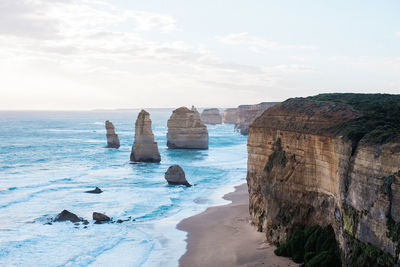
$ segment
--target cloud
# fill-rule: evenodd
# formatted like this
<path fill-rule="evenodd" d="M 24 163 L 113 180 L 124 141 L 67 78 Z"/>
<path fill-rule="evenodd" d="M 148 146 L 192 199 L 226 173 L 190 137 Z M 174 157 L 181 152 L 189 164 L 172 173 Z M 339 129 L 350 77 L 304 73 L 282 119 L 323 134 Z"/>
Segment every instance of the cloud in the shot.
<path fill-rule="evenodd" d="M 297 45 L 285 44 L 277 42 L 268 41 L 260 37 L 254 36 L 246 32 L 241 32 L 243 33 L 238 33 L 230 34 L 226 36 L 222 37 L 216 37 L 220 42 L 229 45 L 247 45 L 251 51 L 259 53 L 266 49 L 270 50 L 271 49 L 316 49 L 316 46 L 304 45 Z"/>

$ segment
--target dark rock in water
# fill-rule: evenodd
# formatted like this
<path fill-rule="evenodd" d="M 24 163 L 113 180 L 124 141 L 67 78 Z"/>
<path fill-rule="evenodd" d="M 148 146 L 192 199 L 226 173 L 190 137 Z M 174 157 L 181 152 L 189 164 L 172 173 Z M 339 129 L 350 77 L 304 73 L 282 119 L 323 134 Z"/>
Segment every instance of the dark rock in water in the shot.
<path fill-rule="evenodd" d="M 95 189 L 87 191 L 84 192 L 87 193 L 99 194 L 103 192 L 100 188 L 96 187 Z"/>
<path fill-rule="evenodd" d="M 94 225 L 95 224 L 102 224 L 102 222 L 100 221 L 95 221 Z"/>
<path fill-rule="evenodd" d="M 57 215 L 53 221 L 55 222 L 70 221 L 74 223 L 77 222 L 81 222 L 82 220 L 82 218 L 79 218 L 77 215 L 66 210 L 64 210 L 59 214 Z"/>
<path fill-rule="evenodd" d="M 106 221 L 110 221 L 111 219 L 106 215 L 101 213 L 95 212 L 93 212 L 93 220 L 97 221 L 95 223 Z"/>
<path fill-rule="evenodd" d="M 123 220 L 119 219 L 118 218 L 117 223 L 120 223 L 125 222 Z"/>
<path fill-rule="evenodd" d="M 48 222 L 43 225 L 52 225 L 52 223 L 50 222 Z"/>
<path fill-rule="evenodd" d="M 174 165 L 170 166 L 165 174 L 165 178 L 170 185 L 184 185 L 188 187 L 192 186 L 188 183 L 188 182 L 185 177 L 185 174 L 182 168 L 178 165 Z"/>
<path fill-rule="evenodd" d="M 84 220 L 82 221 L 83 225 L 88 225 L 90 223 L 86 220 Z"/>

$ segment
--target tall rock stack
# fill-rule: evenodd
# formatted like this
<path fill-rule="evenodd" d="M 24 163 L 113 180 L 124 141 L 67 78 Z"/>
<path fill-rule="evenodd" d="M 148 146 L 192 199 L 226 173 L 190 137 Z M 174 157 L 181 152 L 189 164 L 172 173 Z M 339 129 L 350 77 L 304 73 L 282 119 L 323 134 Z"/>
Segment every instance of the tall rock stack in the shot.
<path fill-rule="evenodd" d="M 144 110 L 142 110 L 138 115 L 135 125 L 135 139 L 134 143 L 132 147 L 132 151 L 130 156 L 130 160 L 134 162 L 161 162 L 161 157 L 159 152 L 158 147 L 156 142 L 154 142 L 154 137 L 151 126 L 152 123 L 150 118 L 150 114 Z"/>
<path fill-rule="evenodd" d="M 107 120 L 105 123 L 106 130 L 107 144 L 106 148 L 119 148 L 120 146 L 120 142 L 117 134 L 115 134 L 115 128 L 113 124 L 109 121 Z"/>
<path fill-rule="evenodd" d="M 221 124 L 222 122 L 222 118 L 220 114 L 219 109 L 215 108 L 210 108 L 212 109 L 204 109 L 202 113 L 201 114 L 201 120 L 206 124 Z"/>
<path fill-rule="evenodd" d="M 198 112 L 189 109 L 185 107 L 181 107 L 175 110 L 174 110 L 170 118 L 167 123 L 168 128 L 167 139 L 167 144 L 168 148 L 173 149 L 208 149 L 208 131 L 206 126 L 201 120 Z"/>
<path fill-rule="evenodd" d="M 223 123 L 230 124 L 235 124 L 236 122 L 236 120 L 237 108 L 229 108 L 224 110 L 223 119 Z"/>

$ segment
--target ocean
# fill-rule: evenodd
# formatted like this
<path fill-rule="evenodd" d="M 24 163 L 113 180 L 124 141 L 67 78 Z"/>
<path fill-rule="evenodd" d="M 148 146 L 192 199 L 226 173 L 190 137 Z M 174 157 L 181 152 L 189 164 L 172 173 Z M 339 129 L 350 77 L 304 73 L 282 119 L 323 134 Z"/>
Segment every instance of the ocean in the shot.
<path fill-rule="evenodd" d="M 202 212 L 209 206 L 227 204 L 222 198 L 225 193 L 232 191 L 234 186 L 245 182 L 247 157 L 246 144 L 247 138 L 234 131 L 233 124 L 207 125 L 209 133 L 209 150 L 168 150 L 166 145 L 167 122 L 172 110 L 150 110 L 153 131 L 162 158 L 161 163 L 146 163 L 130 164 L 129 159 L 134 136 L 134 125 L 138 112 L 132 111 L 45 112 L 40 111 L 0 112 L 0 266 L 177 266 L 179 258 L 186 252 L 186 232 L 177 230 L 176 225 L 183 219 Z M 188 188 L 183 186 L 168 186 L 163 174 L 172 164 L 179 164 L 185 171 L 187 180 L 194 186 Z M 70 222 L 60 222 L 50 225 L 44 224 L 64 209 L 68 210 L 90 221 L 87 229 L 82 225 L 77 226 Z M 121 143 L 119 150 L 106 148 L 105 120 L 109 120 L 114 124 Z M 136 219 L 120 223 L 93 224 L 92 212 L 104 213 L 115 220 L 131 218 Z M 103 190 L 103 194 L 88 194 L 83 192 L 97 187 Z"/>

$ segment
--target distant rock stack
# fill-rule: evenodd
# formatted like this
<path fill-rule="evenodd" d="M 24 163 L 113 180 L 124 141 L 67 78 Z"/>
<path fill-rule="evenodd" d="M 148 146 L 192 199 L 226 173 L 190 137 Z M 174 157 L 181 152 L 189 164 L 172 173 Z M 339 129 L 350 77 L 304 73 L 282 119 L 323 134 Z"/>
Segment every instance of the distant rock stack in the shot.
<path fill-rule="evenodd" d="M 168 148 L 173 149 L 208 149 L 208 131 L 206 126 L 201 120 L 198 112 L 189 109 L 185 107 L 181 107 L 175 110 L 174 110 L 170 118 L 167 123 L 168 128 L 167 139 L 167 144 Z"/>
<path fill-rule="evenodd" d="M 109 121 L 107 120 L 105 123 L 106 130 L 107 132 L 106 137 L 107 135 L 107 148 L 119 148 L 120 146 L 120 142 L 117 134 L 115 134 L 115 128 L 113 124 Z"/>
<path fill-rule="evenodd" d="M 158 147 L 156 142 L 154 142 L 154 137 L 151 126 L 152 123 L 150 118 L 150 114 L 144 110 L 142 110 L 138 115 L 135 125 L 135 138 L 134 143 L 132 147 L 132 151 L 130 156 L 130 160 L 134 162 L 161 162 L 161 157 L 159 152 Z"/>
<path fill-rule="evenodd" d="M 279 103 L 277 102 L 263 102 L 258 104 L 252 105 L 240 105 L 237 109 L 237 114 L 235 126 L 235 130 L 239 131 L 242 135 L 248 135 L 249 129 L 250 124 L 258 117 L 267 109 Z"/>
<path fill-rule="evenodd" d="M 219 111 L 220 110 L 216 108 L 212 108 L 210 109 L 204 109 L 202 113 L 201 114 L 201 120 L 206 124 L 213 124 L 213 125 L 222 123 L 222 117 Z"/>
<path fill-rule="evenodd" d="M 235 124 L 236 122 L 236 120 L 237 108 L 229 108 L 224 110 L 223 119 L 223 123 L 230 124 Z"/>

